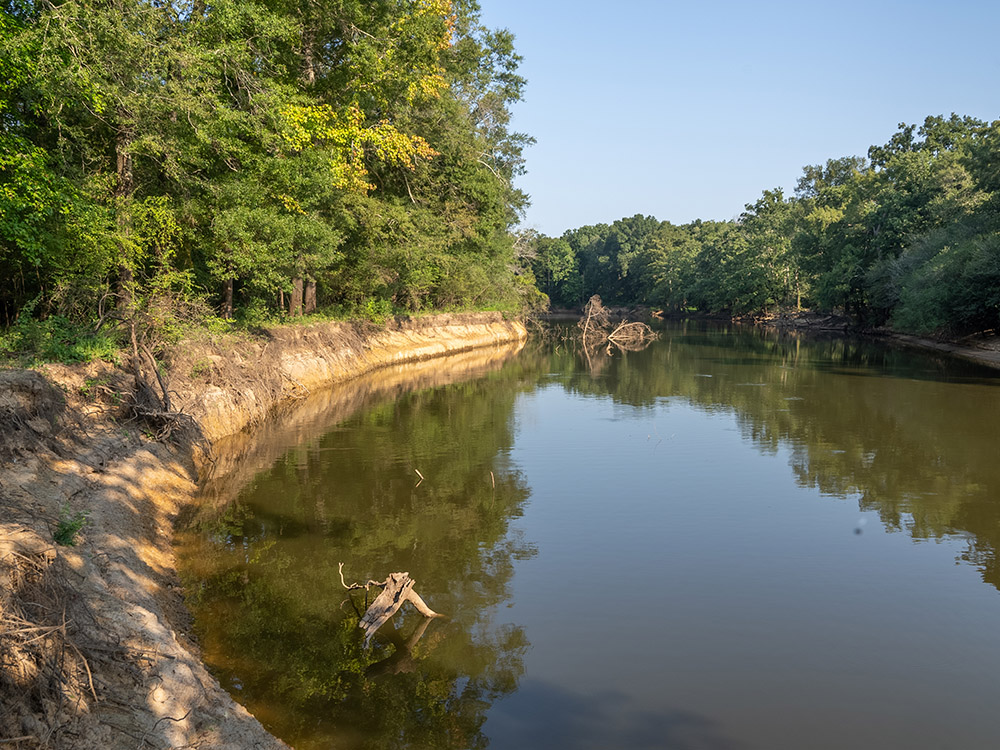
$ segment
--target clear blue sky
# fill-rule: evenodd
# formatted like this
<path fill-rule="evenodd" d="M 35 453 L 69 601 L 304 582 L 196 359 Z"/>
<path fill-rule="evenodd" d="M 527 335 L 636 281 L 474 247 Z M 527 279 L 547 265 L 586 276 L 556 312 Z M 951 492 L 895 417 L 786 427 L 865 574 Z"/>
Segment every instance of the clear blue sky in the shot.
<path fill-rule="evenodd" d="M 989 0 L 794 2 L 674 2 L 670 0 L 480 0 L 484 25 L 511 29 L 523 61 L 520 72 L 528 79 L 524 102 L 515 105 L 513 127 L 538 139 L 526 152 L 528 173 L 517 182 L 533 199 L 523 224 L 556 237 L 565 230 L 642 213 L 681 224 L 695 219 L 733 219 L 766 188 L 782 187 L 790 195 L 804 166 L 847 155 L 866 155 L 868 145 L 886 143 L 902 121 L 921 123 L 927 115 L 958 113 L 990 121 L 1000 118 L 1000 2 Z"/>

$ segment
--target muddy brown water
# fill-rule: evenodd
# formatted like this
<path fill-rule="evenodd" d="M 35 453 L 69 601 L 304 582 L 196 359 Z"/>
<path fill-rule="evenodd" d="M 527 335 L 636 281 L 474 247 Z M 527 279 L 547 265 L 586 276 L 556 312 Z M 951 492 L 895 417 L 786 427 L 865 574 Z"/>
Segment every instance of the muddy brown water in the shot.
<path fill-rule="evenodd" d="M 271 430 L 273 457 L 205 506 L 178 536 L 179 563 L 206 661 L 227 689 L 273 732 L 301 750 L 316 748 L 992 748 L 1000 745 L 1000 439 L 999 374 L 961 361 L 844 338 L 820 340 L 728 326 L 688 323 L 667 325 L 653 347 L 589 362 L 566 343 L 530 343 L 519 355 L 436 386 L 376 393 L 349 414 L 299 430 Z M 405 607 L 365 650 L 357 623 L 366 595 L 341 586 L 339 562 L 349 583 L 408 570 L 425 601 L 448 618 L 428 621 Z"/>

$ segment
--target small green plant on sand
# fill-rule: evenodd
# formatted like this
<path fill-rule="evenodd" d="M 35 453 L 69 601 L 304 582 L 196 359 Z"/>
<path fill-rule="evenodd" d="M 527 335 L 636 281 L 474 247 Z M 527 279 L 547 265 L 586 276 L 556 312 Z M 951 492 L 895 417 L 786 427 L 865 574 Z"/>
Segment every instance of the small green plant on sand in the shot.
<path fill-rule="evenodd" d="M 121 406 L 123 399 L 122 394 L 113 388 L 110 377 L 104 376 L 93 378 L 86 378 L 83 385 L 79 387 L 80 394 L 90 401 L 97 402 L 104 396 L 110 403 L 116 406 Z"/>
<path fill-rule="evenodd" d="M 212 360 L 206 357 L 203 357 L 198 360 L 192 365 L 190 373 L 190 378 L 195 379 L 205 376 L 210 376 L 213 370 L 213 364 Z"/>
<path fill-rule="evenodd" d="M 54 541 L 63 546 L 75 546 L 77 542 L 76 536 L 87 522 L 87 515 L 83 512 L 79 512 L 75 514 L 71 515 L 68 506 L 64 506 L 61 513 L 59 522 L 53 536 Z"/>

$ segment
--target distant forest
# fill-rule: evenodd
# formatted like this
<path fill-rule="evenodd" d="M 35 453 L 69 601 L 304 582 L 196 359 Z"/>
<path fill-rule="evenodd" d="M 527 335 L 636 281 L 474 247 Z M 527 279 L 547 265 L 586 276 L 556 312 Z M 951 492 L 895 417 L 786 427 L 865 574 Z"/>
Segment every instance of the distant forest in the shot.
<path fill-rule="evenodd" d="M 520 98 L 523 86 L 511 33 L 484 28 L 473 0 L 182 0 L 65 0 L 5 0 L 0 22 L 0 327 L 22 318 L 99 322 L 118 315 L 197 307 L 254 322 L 325 307 L 371 317 L 399 311 L 472 307 L 520 310 L 542 298 L 526 275 L 518 273 L 512 232 L 528 198 L 511 183 L 523 169 L 522 149 L 531 139 L 508 129 L 510 104 Z"/>
<path fill-rule="evenodd" d="M 851 156 L 805 168 L 792 197 L 786 197 L 780 189 L 767 190 L 734 221 L 697 221 L 679 226 L 642 215 L 568 231 L 558 238 L 534 236 L 531 266 L 538 285 L 556 307 L 576 307 L 595 293 L 610 305 L 652 305 L 668 311 L 747 315 L 807 308 L 843 312 L 865 327 L 886 325 L 912 332 L 960 335 L 1000 327 L 1000 120 L 992 123 L 955 115 L 928 117 L 921 126 L 902 124 L 886 144 L 869 147 L 867 158 Z"/>

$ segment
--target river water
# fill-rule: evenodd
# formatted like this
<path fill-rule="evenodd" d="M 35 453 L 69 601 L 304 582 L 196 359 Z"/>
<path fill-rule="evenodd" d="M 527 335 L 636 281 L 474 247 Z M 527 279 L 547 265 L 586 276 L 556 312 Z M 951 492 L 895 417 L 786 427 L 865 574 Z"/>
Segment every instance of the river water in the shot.
<path fill-rule="evenodd" d="M 886 748 L 994 748 L 1000 746 L 1000 433 L 1000 377 L 977 366 L 929 354 L 840 338 L 826 340 L 694 322 L 665 325 L 658 341 L 643 351 L 584 357 L 568 341 L 530 342 L 523 351 L 470 365 L 424 364 L 445 374 L 433 379 L 401 372 L 390 386 L 368 378 L 318 396 L 322 403 L 267 426 L 227 463 L 224 476 L 206 485 L 204 506 L 178 536 L 179 564 L 206 662 L 225 686 L 273 732 L 298 748 L 675 748 L 679 749 Z M 406 604 L 366 650 L 357 624 L 366 592 L 344 590 L 338 563 L 348 584 L 408 570 L 420 595 L 445 618 L 426 621 Z"/>

